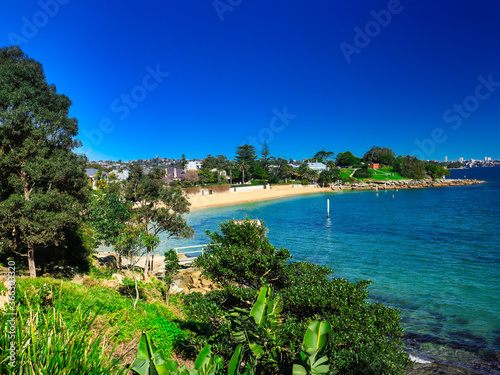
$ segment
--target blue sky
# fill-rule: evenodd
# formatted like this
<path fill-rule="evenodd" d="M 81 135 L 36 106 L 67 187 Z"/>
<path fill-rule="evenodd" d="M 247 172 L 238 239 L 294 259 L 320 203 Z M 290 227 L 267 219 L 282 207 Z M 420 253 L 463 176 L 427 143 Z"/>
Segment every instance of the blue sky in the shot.
<path fill-rule="evenodd" d="M 2 6 L 0 17 L 1 45 L 17 44 L 31 57 L 42 63 L 48 80 L 73 101 L 70 113 L 79 120 L 81 148 L 91 159 L 127 160 L 159 156 L 196 158 L 220 154 L 232 158 L 238 145 L 251 142 L 259 152 L 265 139 L 273 155 L 302 159 L 324 149 L 337 153 L 349 150 L 359 157 L 374 145 L 391 148 L 398 154 L 412 154 L 425 159 L 500 158 L 500 3 L 495 0 L 462 1 L 442 0 L 339 1 L 321 0 L 312 2 L 289 0 L 266 1 L 234 0 L 149 1 L 7 0 Z"/>

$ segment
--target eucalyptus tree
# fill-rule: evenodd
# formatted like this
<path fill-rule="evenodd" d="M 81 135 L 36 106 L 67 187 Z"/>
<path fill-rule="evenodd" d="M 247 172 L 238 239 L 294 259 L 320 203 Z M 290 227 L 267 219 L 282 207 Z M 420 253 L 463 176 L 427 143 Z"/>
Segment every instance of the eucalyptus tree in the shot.
<path fill-rule="evenodd" d="M 190 238 L 194 233 L 193 229 L 187 225 L 186 219 L 182 215 L 188 213 L 190 204 L 187 199 L 183 196 L 181 189 L 177 188 L 169 187 L 163 182 L 164 170 L 163 172 L 157 168 L 153 169 L 146 175 L 140 166 L 134 165 L 131 166 L 129 176 L 125 183 L 125 198 L 132 203 L 134 216 L 137 221 L 145 226 L 145 233 L 143 237 L 143 242 L 146 248 L 146 262 L 144 272 L 144 279 L 146 279 L 149 271 L 149 258 L 160 243 L 160 235 L 164 236 L 164 241 L 173 238 Z"/>
<path fill-rule="evenodd" d="M 54 246 L 69 249 L 67 245 L 69 236 L 76 233 L 81 224 L 82 212 L 87 201 L 88 185 L 85 173 L 86 158 L 75 154 L 72 150 L 80 145 L 75 138 L 78 132 L 78 121 L 69 115 L 69 109 L 72 103 L 67 96 L 57 93 L 55 84 L 47 84 L 42 65 L 22 52 L 19 47 L 0 48 L 0 247 L 5 251 L 27 257 L 30 278 L 36 277 L 35 253 L 42 249 Z"/>

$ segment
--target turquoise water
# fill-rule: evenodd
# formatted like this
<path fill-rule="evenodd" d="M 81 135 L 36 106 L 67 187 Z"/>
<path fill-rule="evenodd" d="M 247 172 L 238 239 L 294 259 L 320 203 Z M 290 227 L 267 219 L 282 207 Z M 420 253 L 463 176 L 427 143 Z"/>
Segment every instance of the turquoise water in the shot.
<path fill-rule="evenodd" d="M 462 361 L 479 360 L 492 351 L 500 352 L 500 227 L 499 223 L 500 203 L 500 167 L 452 171 L 452 178 L 466 177 L 487 180 L 487 184 L 471 186 L 376 192 L 372 191 L 319 194 L 195 211 L 187 215 L 188 222 L 196 231 L 195 238 L 185 241 L 173 241 L 163 244 L 164 248 L 207 243 L 206 230 L 216 230 L 220 222 L 230 219 L 257 218 L 264 220 L 269 230 L 268 236 L 274 246 L 289 248 L 294 260 L 306 260 L 332 268 L 334 276 L 350 280 L 371 279 L 370 298 L 400 309 L 405 332 L 405 341 L 409 351 L 435 359 Z M 330 219 L 326 218 L 326 199 L 330 199 Z"/>

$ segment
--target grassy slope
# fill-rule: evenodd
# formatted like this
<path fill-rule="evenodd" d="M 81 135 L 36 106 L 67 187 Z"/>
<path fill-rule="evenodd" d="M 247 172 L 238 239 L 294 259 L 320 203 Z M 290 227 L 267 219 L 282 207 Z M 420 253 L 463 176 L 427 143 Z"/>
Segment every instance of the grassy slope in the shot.
<path fill-rule="evenodd" d="M 406 179 L 401 176 L 396 172 L 393 171 L 391 167 L 382 168 L 377 170 L 369 169 L 372 173 L 371 180 L 384 181 L 401 180 Z M 340 173 L 343 178 L 350 176 L 355 169 L 340 169 Z"/>
<path fill-rule="evenodd" d="M 40 305 L 48 310 L 53 307 L 62 314 L 63 319 L 70 321 L 78 307 L 99 313 L 94 325 L 95 331 L 105 331 L 105 342 L 118 345 L 115 351 L 116 356 L 125 355 L 126 360 L 131 361 L 135 357 L 138 343 L 142 331 L 148 332 L 158 347 L 166 357 L 170 357 L 173 349 L 183 340 L 185 334 L 174 321 L 179 321 L 179 314 L 174 313 L 177 305 L 175 298 L 171 298 L 172 308 L 168 308 L 163 302 L 160 294 L 153 283 L 141 284 L 145 300 L 139 300 L 135 311 L 133 307 L 133 299 L 122 295 L 112 288 L 104 286 L 106 280 L 91 278 L 84 278 L 82 284 L 50 278 L 39 278 L 35 279 L 18 279 L 17 294 L 20 305 L 20 314 L 26 314 L 28 302 L 34 306 Z"/>

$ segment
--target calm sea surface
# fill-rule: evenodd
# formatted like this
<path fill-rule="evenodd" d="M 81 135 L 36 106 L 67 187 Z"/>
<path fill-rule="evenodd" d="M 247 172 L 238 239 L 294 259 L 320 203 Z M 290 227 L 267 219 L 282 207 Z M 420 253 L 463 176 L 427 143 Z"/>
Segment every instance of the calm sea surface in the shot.
<path fill-rule="evenodd" d="M 500 167 L 453 170 L 451 178 L 474 178 L 486 180 L 487 184 L 459 187 L 380 191 L 348 192 L 308 195 L 220 208 L 192 211 L 186 218 L 196 232 L 195 238 L 184 241 L 172 241 L 162 244 L 162 251 L 172 247 L 208 243 L 204 230 L 217 230 L 219 222 L 231 219 L 257 218 L 265 221 L 271 243 L 275 246 L 289 248 L 294 260 L 305 260 L 332 268 L 334 276 L 354 281 L 365 278 L 371 280 L 370 298 L 401 310 L 407 350 L 424 358 L 464 362 L 486 360 L 491 352 L 500 352 Z M 326 200 L 330 198 L 330 219 L 326 218 Z"/>

